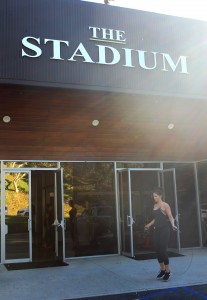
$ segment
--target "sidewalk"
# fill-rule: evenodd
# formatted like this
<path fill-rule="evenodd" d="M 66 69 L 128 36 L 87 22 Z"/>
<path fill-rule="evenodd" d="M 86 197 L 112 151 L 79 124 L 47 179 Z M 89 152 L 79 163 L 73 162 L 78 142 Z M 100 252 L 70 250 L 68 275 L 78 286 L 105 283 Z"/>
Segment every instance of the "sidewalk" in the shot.
<path fill-rule="evenodd" d="M 152 290 L 201 284 L 207 284 L 207 248 L 199 249 L 186 250 L 182 252 L 185 256 L 170 259 L 173 276 L 168 282 L 158 281 L 155 277 L 159 269 L 156 259 L 150 260 L 137 261 L 123 256 L 112 256 L 92 258 L 87 258 L 68 260 L 70 266 L 40 269 L 35 269 L 12 271 L 7 271 L 4 265 L 0 265 L 0 300 L 6 299 L 33 300 L 43 300 L 48 299 L 52 300 L 73 299 L 83 297 L 88 297 L 142 291 Z"/>

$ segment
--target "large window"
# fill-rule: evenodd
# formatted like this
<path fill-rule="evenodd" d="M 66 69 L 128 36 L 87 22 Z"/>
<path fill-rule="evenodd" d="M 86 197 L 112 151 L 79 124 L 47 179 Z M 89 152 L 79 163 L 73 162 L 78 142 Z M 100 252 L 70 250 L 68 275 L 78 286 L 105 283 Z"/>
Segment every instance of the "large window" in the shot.
<path fill-rule="evenodd" d="M 115 200 L 114 167 L 113 163 L 100 163 L 96 162 L 90 163 L 79 163 L 60 163 L 64 170 L 64 192 L 65 196 L 64 211 L 66 223 L 66 231 L 65 235 L 66 245 L 66 257 L 110 254 L 117 253 L 117 236 L 116 221 Z"/>

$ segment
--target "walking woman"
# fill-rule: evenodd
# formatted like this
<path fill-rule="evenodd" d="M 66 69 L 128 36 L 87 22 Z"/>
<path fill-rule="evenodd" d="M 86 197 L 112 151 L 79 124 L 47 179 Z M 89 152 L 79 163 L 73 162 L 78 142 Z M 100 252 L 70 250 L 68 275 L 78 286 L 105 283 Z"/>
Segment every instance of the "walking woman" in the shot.
<path fill-rule="evenodd" d="M 174 223 L 174 219 L 172 215 L 170 206 L 165 202 L 163 201 L 162 196 L 162 192 L 161 188 L 157 188 L 153 190 L 153 197 L 155 202 L 153 212 L 154 217 L 152 221 L 145 226 L 145 230 L 148 230 L 152 226 L 154 226 L 154 246 L 159 264 L 160 264 L 160 270 L 157 276 L 157 279 L 161 279 L 165 281 L 169 280 L 171 274 L 170 271 L 169 260 L 167 252 L 168 243 L 170 238 L 170 229 L 171 231 L 170 224 L 173 230 L 178 230 Z"/>

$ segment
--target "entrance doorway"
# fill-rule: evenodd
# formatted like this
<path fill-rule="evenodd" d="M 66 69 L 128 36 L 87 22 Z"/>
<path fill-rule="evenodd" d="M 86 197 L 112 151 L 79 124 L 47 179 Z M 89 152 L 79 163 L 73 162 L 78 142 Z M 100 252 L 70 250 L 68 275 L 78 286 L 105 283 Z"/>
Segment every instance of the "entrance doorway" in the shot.
<path fill-rule="evenodd" d="M 148 231 L 144 231 L 144 225 L 151 221 L 153 218 L 152 213 L 154 202 L 152 195 L 152 191 L 155 186 L 162 186 L 164 193 L 164 198 L 171 208 L 173 216 L 177 221 L 177 225 L 179 226 L 178 221 L 178 212 L 176 188 L 175 171 L 174 169 L 164 170 L 151 170 L 123 169 L 118 171 L 118 190 L 120 213 L 121 243 L 121 254 L 131 257 L 134 257 L 139 254 L 153 252 L 153 234 L 152 229 Z M 169 247 L 175 251 L 180 251 L 180 239 L 179 232 L 172 232 Z"/>
<path fill-rule="evenodd" d="M 1 223 L 2 227 L 1 240 L 1 259 L 2 263 L 43 261 L 64 260 L 65 256 L 64 225 L 63 202 L 63 178 L 61 169 L 6 169 L 2 174 L 2 218 Z M 4 211 L 5 206 L 8 212 Z"/>

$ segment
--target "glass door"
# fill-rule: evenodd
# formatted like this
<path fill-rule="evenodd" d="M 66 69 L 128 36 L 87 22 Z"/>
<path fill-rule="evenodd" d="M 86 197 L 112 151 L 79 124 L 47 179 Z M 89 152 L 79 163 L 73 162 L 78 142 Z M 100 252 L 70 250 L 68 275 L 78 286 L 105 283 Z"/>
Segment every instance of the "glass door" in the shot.
<path fill-rule="evenodd" d="M 118 186 L 120 209 L 120 215 L 121 237 L 121 250 L 122 254 L 130 257 L 134 257 L 133 236 L 133 227 L 134 221 L 132 215 L 131 193 L 130 171 L 128 170 L 120 170 L 122 171 L 118 171 Z"/>
<path fill-rule="evenodd" d="M 62 261 L 66 260 L 65 259 L 65 227 L 64 218 L 64 214 L 63 187 L 63 169 L 61 169 L 54 172 L 54 222 L 53 224 L 55 232 L 55 241 L 54 239 L 55 247 L 55 252 L 56 258 L 60 259 Z"/>
<path fill-rule="evenodd" d="M 118 171 L 118 191 L 120 211 L 120 221 L 121 243 L 121 250 L 122 254 L 130 257 L 134 257 L 137 255 L 146 255 L 154 252 L 153 243 L 153 230 L 145 231 L 144 229 L 144 225 L 151 221 L 153 217 L 152 213 L 154 204 L 154 201 L 152 195 L 152 191 L 155 186 L 162 186 L 164 193 L 164 198 L 171 208 L 173 216 L 176 220 L 176 224 L 179 229 L 179 224 L 177 200 L 176 186 L 175 169 L 163 170 L 146 170 L 124 169 Z M 172 231 L 169 248 L 179 251 L 180 247 L 180 235 L 179 231 Z"/>
<path fill-rule="evenodd" d="M 31 187 L 32 211 L 33 245 L 32 243 L 33 251 L 33 261 L 49 261 L 62 260 L 65 258 L 64 251 L 64 237 L 63 204 L 63 192 L 62 169 L 33 169 L 31 172 Z"/>
<path fill-rule="evenodd" d="M 133 235 L 134 255 L 139 257 L 143 256 L 143 258 L 150 257 L 150 254 L 154 253 L 153 240 L 153 227 L 146 231 L 144 228 L 146 224 L 148 224 L 153 218 L 153 212 L 154 200 L 152 196 L 152 191 L 154 187 L 158 186 L 158 176 L 157 171 L 151 170 L 130 170 L 131 186 L 131 195 L 133 216 L 135 221 L 133 228 Z"/>
<path fill-rule="evenodd" d="M 1 207 L 2 227 L 2 231 L 1 235 L 2 239 L 2 262 L 16 262 L 14 261 L 23 262 L 27 262 L 32 260 L 32 234 L 31 211 L 31 175 L 29 171 L 13 170 L 8 170 L 2 173 L 2 202 Z"/>
<path fill-rule="evenodd" d="M 165 201 L 169 204 L 171 208 L 172 214 L 175 220 L 175 224 L 178 228 L 178 231 L 173 231 L 171 234 L 170 242 L 169 244 L 169 248 L 179 251 L 180 249 L 180 241 L 179 220 L 178 208 L 177 199 L 176 179 L 175 170 L 176 169 L 167 169 L 160 172 L 159 171 L 160 177 L 160 185 L 162 186 L 164 194 L 163 197 Z"/>

